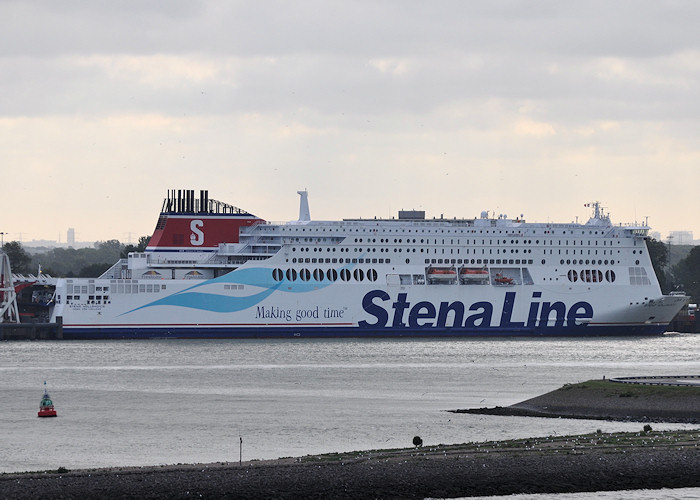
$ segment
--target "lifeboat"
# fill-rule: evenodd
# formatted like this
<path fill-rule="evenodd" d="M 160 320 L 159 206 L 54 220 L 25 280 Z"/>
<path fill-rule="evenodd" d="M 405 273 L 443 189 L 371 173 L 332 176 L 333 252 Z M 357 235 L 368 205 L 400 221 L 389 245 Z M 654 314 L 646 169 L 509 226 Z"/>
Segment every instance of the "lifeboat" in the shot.
<path fill-rule="evenodd" d="M 460 279 L 463 281 L 468 281 L 472 282 L 477 281 L 487 281 L 489 278 L 489 274 L 487 269 L 481 268 L 461 268 L 460 271 Z"/>
<path fill-rule="evenodd" d="M 451 267 L 430 267 L 427 271 L 427 276 L 429 280 L 438 281 L 449 281 L 453 280 L 457 277 L 457 273 L 455 269 Z"/>
<path fill-rule="evenodd" d="M 40 409 L 38 413 L 38 417 L 56 417 L 57 413 L 54 408 L 53 403 L 46 389 L 46 382 L 44 382 L 45 388 L 44 394 L 41 401 L 40 405 Z"/>
<path fill-rule="evenodd" d="M 498 284 L 503 285 L 512 285 L 513 283 L 513 278 L 503 276 L 500 272 L 495 275 L 494 281 Z"/>

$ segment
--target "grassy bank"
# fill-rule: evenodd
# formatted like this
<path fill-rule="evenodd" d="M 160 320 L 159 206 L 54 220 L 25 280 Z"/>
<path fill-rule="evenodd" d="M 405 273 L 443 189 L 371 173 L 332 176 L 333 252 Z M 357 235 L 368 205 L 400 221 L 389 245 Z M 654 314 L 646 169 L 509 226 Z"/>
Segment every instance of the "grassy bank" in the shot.
<path fill-rule="evenodd" d="M 500 415 L 597 419 L 649 422 L 671 422 L 700 424 L 700 386 L 670 386 L 627 384 L 612 382 L 605 380 L 590 380 L 582 383 L 569 384 L 549 393 L 506 407 L 455 410 L 456 413 L 470 413 Z"/>
<path fill-rule="evenodd" d="M 574 384 L 566 384 L 558 391 L 578 391 L 593 392 L 603 397 L 654 397 L 675 399 L 678 398 L 696 398 L 700 397 L 700 386 L 643 385 L 643 384 L 620 383 L 596 379 Z"/>

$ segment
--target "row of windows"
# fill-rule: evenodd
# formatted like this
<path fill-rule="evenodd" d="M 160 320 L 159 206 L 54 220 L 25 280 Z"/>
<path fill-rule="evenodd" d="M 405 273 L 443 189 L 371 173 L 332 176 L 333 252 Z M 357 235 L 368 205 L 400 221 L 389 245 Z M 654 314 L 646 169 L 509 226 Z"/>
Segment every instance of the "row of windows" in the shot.
<path fill-rule="evenodd" d="M 533 259 L 477 259 L 433 258 L 431 259 L 424 259 L 424 264 L 517 264 L 533 264 Z M 387 264 L 391 263 L 391 259 L 373 258 L 355 258 L 351 259 L 335 258 L 291 258 L 292 263 L 330 263 L 337 264 L 350 263 L 354 264 L 359 263 Z M 406 258 L 406 263 L 409 264 L 410 260 Z M 541 264 L 545 264 L 544 258 Z"/>
<path fill-rule="evenodd" d="M 112 293 L 121 294 L 154 293 L 158 293 L 162 290 L 166 290 L 166 285 L 162 284 L 140 284 L 136 282 L 132 283 L 123 283 L 124 280 L 119 280 L 121 283 L 112 285 Z M 76 294 L 81 292 L 79 289 L 87 288 L 83 286 L 72 286 L 72 292 L 69 284 L 66 297 L 66 303 L 73 301 L 80 301 L 81 295 Z M 89 295 L 87 299 L 87 304 L 93 304 L 109 303 L 109 295 Z M 104 287 L 95 287 L 98 289 L 103 289 L 106 293 L 110 287 Z M 86 290 L 81 293 L 87 294 Z"/>
<path fill-rule="evenodd" d="M 426 239 L 406 238 L 405 244 L 429 244 L 455 245 L 455 239 L 450 239 L 449 243 L 443 238 L 439 244 L 437 239 L 433 239 L 431 244 L 431 239 Z M 578 242 L 574 239 L 570 245 L 569 240 L 564 240 L 564 244 L 560 239 L 556 245 L 553 240 L 549 240 L 550 246 L 597 246 L 599 240 L 587 240 L 588 244 L 586 245 L 583 239 Z M 532 245 L 532 240 L 503 240 L 497 239 L 496 245 L 504 245 L 509 244 L 514 245 L 518 244 L 523 245 Z M 456 242 L 457 245 L 479 245 L 478 239 L 474 239 L 472 242 L 468 239 L 463 242 L 459 238 Z M 392 243 L 399 244 L 405 243 L 402 238 L 395 238 Z M 481 239 L 481 245 L 494 245 L 492 240 L 487 244 L 485 239 Z M 355 238 L 353 243 L 364 243 L 364 238 Z M 377 243 L 376 238 L 367 238 L 366 243 Z M 379 243 L 390 243 L 389 239 L 380 238 Z M 603 247 L 610 243 L 611 247 L 614 241 L 609 241 L 603 240 Z M 313 242 L 314 238 L 302 238 L 305 241 Z M 547 241 L 543 239 L 542 244 L 547 246 Z M 535 240 L 536 245 L 540 245 L 540 240 Z M 595 245 L 591 245 L 591 241 L 595 241 Z M 618 239 L 617 241 L 618 245 L 622 242 Z M 326 238 L 323 238 L 322 242 L 326 242 Z M 643 250 L 639 250 L 640 255 Z M 634 249 L 633 253 L 638 252 Z"/>
<path fill-rule="evenodd" d="M 425 264 L 497 264 L 533 264 L 533 259 L 425 259 Z M 544 260 L 541 262 L 544 264 Z"/>
<path fill-rule="evenodd" d="M 358 263 L 368 263 L 381 264 L 385 263 L 387 264 L 391 263 L 391 259 L 387 258 L 346 258 L 348 259 L 340 258 L 292 258 L 292 263 L 342 263 L 351 263 L 355 264 Z"/>
<path fill-rule="evenodd" d="M 481 243 L 476 239 L 472 241 L 468 239 L 466 241 L 450 239 L 448 243 L 444 238 L 439 243 L 437 239 L 419 239 L 421 240 L 407 238 L 405 242 L 407 244 L 444 245 L 457 245 L 462 246 L 471 245 L 486 246 L 505 245 L 509 244 L 514 245 L 532 245 L 532 240 L 503 240 L 497 239 L 495 245 L 491 239 L 487 244 L 485 239 L 481 239 Z M 583 247 L 598 246 L 598 240 L 589 240 L 587 244 L 582 240 L 578 241 L 574 240 L 570 244 L 569 240 L 559 240 L 555 245 L 554 240 L 549 240 L 549 244 L 544 239 L 541 245 L 548 246 L 578 246 Z M 327 244 L 327 238 L 321 238 L 317 239 L 311 238 L 305 238 L 301 239 L 295 239 L 297 243 L 303 242 L 307 243 Z M 362 238 L 355 238 L 353 243 L 377 243 L 377 238 L 367 238 L 366 241 Z M 603 246 L 613 246 L 613 241 L 603 240 Z M 404 244 L 403 239 L 394 239 L 394 244 Z M 379 244 L 390 243 L 388 239 L 380 239 Z M 633 253 L 643 254 L 643 250 L 633 250 Z M 301 251 L 309 251 L 308 247 L 301 247 Z M 536 240 L 534 244 L 539 245 L 541 240 Z M 621 240 L 615 240 L 619 246 L 621 244 Z M 595 241 L 595 245 L 590 244 Z M 318 251 L 322 251 L 319 247 Z"/>
<path fill-rule="evenodd" d="M 507 254 L 532 253 L 533 248 L 500 248 L 496 247 L 484 248 L 474 248 L 452 247 L 439 247 L 419 248 L 419 253 L 429 253 L 438 254 L 439 249 L 442 255 L 446 253 L 453 254 Z M 357 253 L 377 253 L 377 247 L 338 247 L 340 249 L 328 247 L 301 247 L 297 250 L 302 253 L 312 251 L 317 253 L 338 251 L 342 253 L 354 252 Z M 600 251 L 604 255 L 612 255 L 615 250 L 580 248 L 558 248 L 558 255 L 577 255 L 598 255 Z M 416 253 L 418 249 L 414 248 L 394 247 L 393 253 Z M 379 247 L 379 253 L 389 253 L 393 249 Z M 553 249 L 549 249 L 544 248 L 542 253 L 553 255 Z M 292 251 L 296 252 L 297 248 L 293 246 Z M 617 250 L 617 254 L 621 254 L 621 250 Z M 636 253 L 635 249 L 632 253 Z"/>
<path fill-rule="evenodd" d="M 358 282 L 366 280 L 374 282 L 378 279 L 378 272 L 374 269 L 363 270 L 358 268 L 353 270 L 352 272 L 348 269 L 330 269 L 325 271 L 317 268 L 312 271 L 305 268 L 299 270 L 291 269 L 284 270 L 277 268 L 272 271 L 272 276 L 275 281 L 281 281 L 285 279 L 290 282 L 299 280 L 304 281 L 311 281 L 312 276 L 314 281 L 320 282 L 326 279 L 334 283 L 339 278 L 343 281 L 349 281 L 353 279 Z"/>
<path fill-rule="evenodd" d="M 99 295 L 94 296 L 89 294 L 86 304 L 110 304 L 111 302 L 109 295 L 103 295 L 105 296 Z M 80 295 L 66 295 L 66 304 L 70 304 L 73 301 L 80 301 L 81 297 Z M 58 302 L 60 303 L 60 299 Z"/>
<path fill-rule="evenodd" d="M 591 260 L 587 259 L 585 261 L 582 259 L 579 260 L 575 259 L 572 260 L 568 259 L 567 260 L 561 259 L 560 262 L 561 265 L 567 264 L 568 265 L 587 264 L 585 265 L 593 264 L 597 264 L 595 259 Z M 614 265 L 616 260 L 600 260 L 596 260 L 598 265 L 609 265 L 607 264 Z"/>
<path fill-rule="evenodd" d="M 380 233 L 392 232 L 405 234 L 406 233 L 429 233 L 442 234 L 446 233 L 451 234 L 508 234 L 522 236 L 523 232 L 519 229 L 504 230 L 502 229 L 497 230 L 471 229 L 437 229 L 433 230 L 429 229 L 398 229 L 394 230 L 390 229 L 364 228 L 362 230 L 358 228 L 339 227 L 337 228 L 308 228 L 309 232 L 324 232 L 361 233 Z M 597 231 L 589 230 L 588 235 L 603 235 L 604 231 Z M 555 230 L 543 230 L 541 234 L 558 234 Z M 294 227 L 293 232 L 306 232 L 307 228 L 302 228 Z M 574 230 L 562 230 L 560 234 L 575 234 Z M 282 227 L 283 232 L 292 232 L 292 229 Z M 537 230 L 533 229 L 527 229 L 533 234 L 537 234 Z M 580 234 L 585 235 L 587 231 L 581 230 Z M 263 225 L 263 229 L 267 229 Z"/>
<path fill-rule="evenodd" d="M 599 270 L 584 269 L 579 272 L 575 270 L 569 270 L 567 274 L 569 281 L 576 282 L 580 279 L 583 282 L 592 283 L 603 282 L 603 272 Z M 607 270 L 604 275 L 607 282 L 614 282 L 616 278 L 615 272 L 611 270 Z"/>

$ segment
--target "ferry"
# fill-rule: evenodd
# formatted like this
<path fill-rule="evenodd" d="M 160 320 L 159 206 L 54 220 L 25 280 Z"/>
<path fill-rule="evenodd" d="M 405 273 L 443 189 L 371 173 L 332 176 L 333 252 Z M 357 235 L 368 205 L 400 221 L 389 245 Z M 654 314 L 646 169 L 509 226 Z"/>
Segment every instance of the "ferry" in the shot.
<path fill-rule="evenodd" d="M 590 204 L 592 215 L 586 223 L 531 223 L 521 218 L 495 217 L 484 211 L 476 218 L 428 218 L 423 210 L 401 210 L 398 217 L 328 221 L 311 220 L 307 191 L 300 191 L 299 219 L 274 224 L 235 206 L 209 198 L 208 190 L 169 190 L 145 252 L 132 252 L 98 278 L 56 278 L 50 321 L 62 323 L 64 339 L 153 338 L 265 338 L 539 336 L 633 336 L 662 334 L 689 297 L 662 294 L 646 246 L 648 225 L 614 225 L 599 203 Z"/>

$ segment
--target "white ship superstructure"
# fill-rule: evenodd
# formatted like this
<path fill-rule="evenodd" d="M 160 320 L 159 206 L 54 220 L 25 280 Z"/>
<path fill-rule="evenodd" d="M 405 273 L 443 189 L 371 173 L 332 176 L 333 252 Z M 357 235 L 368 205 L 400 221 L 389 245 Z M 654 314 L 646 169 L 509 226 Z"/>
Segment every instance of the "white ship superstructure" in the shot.
<path fill-rule="evenodd" d="M 104 276 L 94 279 L 60 279 L 57 284 L 53 318 L 62 317 L 64 338 L 163 337 L 342 337 L 542 335 L 637 335 L 662 333 L 688 298 L 662 295 L 646 246 L 647 225 L 614 225 L 595 202 L 592 216 L 586 223 L 529 223 L 521 218 L 489 217 L 487 213 L 472 219 L 426 218 L 423 211 L 401 211 L 396 219 L 311 220 L 306 191 L 302 191 L 299 220 L 281 224 L 270 223 L 231 205 L 208 199 L 208 192 L 169 191 L 148 248 L 116 263 Z"/>

